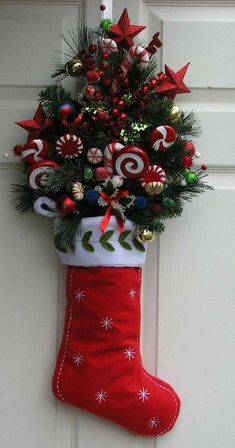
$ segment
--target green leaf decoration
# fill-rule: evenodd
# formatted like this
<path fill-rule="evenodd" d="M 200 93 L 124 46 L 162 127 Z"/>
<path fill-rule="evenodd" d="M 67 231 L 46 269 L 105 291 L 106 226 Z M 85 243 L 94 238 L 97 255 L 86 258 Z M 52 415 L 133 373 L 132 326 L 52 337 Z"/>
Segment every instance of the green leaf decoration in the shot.
<path fill-rule="evenodd" d="M 145 252 L 145 248 L 144 245 L 135 238 L 133 238 L 133 243 L 137 250 L 142 251 L 140 252 Z"/>
<path fill-rule="evenodd" d="M 114 230 L 112 230 L 105 232 L 100 238 L 100 243 L 106 250 L 111 251 L 115 251 L 115 249 L 108 241 L 112 236 L 114 232 Z"/>
<path fill-rule="evenodd" d="M 82 238 L 82 244 L 84 248 L 85 249 L 90 252 L 94 252 L 94 248 L 89 242 L 90 239 L 92 235 L 92 231 L 89 231 L 85 233 Z"/>
<path fill-rule="evenodd" d="M 132 249 L 131 245 L 127 242 L 125 240 L 127 237 L 131 232 L 132 231 L 123 231 L 120 235 L 118 239 L 119 244 L 125 249 L 129 250 L 133 250 Z"/>

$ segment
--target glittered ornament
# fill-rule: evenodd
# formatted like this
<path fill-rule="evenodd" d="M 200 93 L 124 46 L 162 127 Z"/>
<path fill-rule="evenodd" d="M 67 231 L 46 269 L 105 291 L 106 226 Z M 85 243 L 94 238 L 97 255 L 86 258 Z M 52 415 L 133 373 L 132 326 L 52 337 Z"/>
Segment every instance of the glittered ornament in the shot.
<path fill-rule="evenodd" d="M 139 228 L 138 227 L 135 233 L 135 236 L 138 241 L 142 243 L 154 242 L 156 235 L 156 231 L 154 230 L 142 227 Z"/>
<path fill-rule="evenodd" d="M 64 158 L 73 158 L 77 157 L 81 154 L 83 149 L 83 145 L 81 139 L 77 136 L 73 134 L 65 134 L 59 138 L 56 143 L 56 150 L 59 155 Z"/>
<path fill-rule="evenodd" d="M 87 153 L 87 158 L 89 162 L 93 164 L 97 164 L 101 162 L 103 157 L 103 153 L 102 152 L 99 148 L 93 147 L 89 149 Z"/>
<path fill-rule="evenodd" d="M 164 188 L 164 184 L 160 182 L 150 182 L 146 184 L 144 188 L 145 188 L 146 193 L 152 196 L 161 194 L 163 192 Z"/>
<path fill-rule="evenodd" d="M 170 117 L 171 121 L 175 121 L 179 119 L 180 118 L 182 114 L 182 110 L 175 104 L 174 104 L 170 112 Z"/>
<path fill-rule="evenodd" d="M 103 19 L 100 24 L 100 26 L 104 31 L 108 31 L 112 25 L 112 20 L 107 18 L 105 19 Z"/>
<path fill-rule="evenodd" d="M 84 169 L 84 178 L 88 180 L 91 180 L 93 178 L 94 174 L 93 170 L 90 168 L 88 167 Z"/>
<path fill-rule="evenodd" d="M 165 197 L 163 200 L 163 205 L 169 208 L 174 207 L 176 204 L 174 200 L 168 197 Z"/>
<path fill-rule="evenodd" d="M 60 120 L 63 125 L 67 126 L 68 124 L 68 120 L 72 118 L 73 114 L 75 113 L 75 109 L 72 103 L 63 102 L 57 107 L 56 112 L 56 117 Z"/>
<path fill-rule="evenodd" d="M 146 207 L 147 203 L 147 201 L 145 197 L 143 196 L 136 196 L 135 200 L 134 201 L 135 206 L 140 209 L 142 209 Z"/>
<path fill-rule="evenodd" d="M 159 215 L 161 214 L 162 206 L 161 208 L 160 204 L 155 203 L 154 205 L 153 203 L 151 209 L 154 214 Z"/>
<path fill-rule="evenodd" d="M 65 69 L 67 74 L 72 77 L 77 77 L 82 75 L 84 68 L 82 61 L 79 58 L 75 57 L 69 61 L 65 64 Z"/>
<path fill-rule="evenodd" d="M 107 168 L 105 167 L 99 167 L 95 169 L 95 176 L 96 180 L 101 181 L 102 181 L 109 177 L 109 173 Z"/>
<path fill-rule="evenodd" d="M 83 199 L 84 195 L 84 190 L 83 186 L 81 182 L 78 181 L 73 184 L 72 189 L 73 196 L 76 201 L 79 201 Z"/>
<path fill-rule="evenodd" d="M 86 73 L 86 77 L 88 81 L 89 82 L 94 83 L 99 81 L 100 77 L 99 73 L 97 71 L 91 70 Z"/>
<path fill-rule="evenodd" d="M 189 172 L 186 177 L 187 183 L 189 184 L 193 184 L 197 183 L 198 179 L 198 177 L 196 173 L 194 172 Z"/>
<path fill-rule="evenodd" d="M 191 142 L 186 142 L 185 145 L 185 149 L 190 155 L 192 158 L 195 154 L 195 147 L 193 143 Z"/>
<path fill-rule="evenodd" d="M 58 199 L 56 204 L 57 210 L 61 216 L 65 216 L 73 214 L 75 214 L 77 207 L 76 201 L 74 199 L 67 195 L 63 195 Z"/>
<path fill-rule="evenodd" d="M 89 203 L 93 203 L 94 202 L 98 199 L 99 195 L 97 191 L 94 189 L 89 189 L 86 193 L 86 199 Z"/>

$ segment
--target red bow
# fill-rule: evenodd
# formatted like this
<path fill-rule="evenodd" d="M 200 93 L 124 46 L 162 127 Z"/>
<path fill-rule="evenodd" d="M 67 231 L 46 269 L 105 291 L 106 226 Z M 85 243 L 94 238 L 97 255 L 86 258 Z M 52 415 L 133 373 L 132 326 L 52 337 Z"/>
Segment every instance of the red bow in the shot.
<path fill-rule="evenodd" d="M 112 209 L 113 209 L 112 202 L 116 202 L 121 198 L 129 196 L 129 192 L 126 190 L 122 191 L 121 191 L 115 195 L 110 197 L 109 195 L 104 192 L 100 192 L 99 194 L 105 201 L 109 203 L 109 205 L 105 215 L 100 224 L 100 229 L 102 233 L 104 232 L 110 220 Z M 122 232 L 124 227 L 124 224 L 120 216 L 116 215 L 115 215 L 118 225 L 119 231 Z"/>

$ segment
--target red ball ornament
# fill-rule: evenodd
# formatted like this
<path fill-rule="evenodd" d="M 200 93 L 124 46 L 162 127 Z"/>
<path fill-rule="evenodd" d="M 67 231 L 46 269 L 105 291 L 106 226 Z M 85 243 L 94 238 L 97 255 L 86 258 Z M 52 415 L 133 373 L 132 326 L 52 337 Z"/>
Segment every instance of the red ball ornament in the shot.
<path fill-rule="evenodd" d="M 72 104 L 68 103 L 64 103 L 60 105 L 59 106 L 56 113 L 57 118 L 61 121 L 63 125 L 67 126 L 68 122 L 68 119 L 73 115 L 74 111 L 74 107 Z"/>
<path fill-rule="evenodd" d="M 129 79 L 126 77 L 122 82 L 122 86 L 124 87 L 128 87 L 129 85 Z"/>
<path fill-rule="evenodd" d="M 97 114 L 100 120 L 105 122 L 106 124 L 110 119 L 110 115 L 107 113 L 101 110 L 102 111 L 98 110 Z"/>
<path fill-rule="evenodd" d="M 103 11 L 107 8 L 106 7 L 105 5 L 100 5 L 100 10 Z"/>
<path fill-rule="evenodd" d="M 89 99 L 93 98 L 93 97 L 95 93 L 95 88 L 93 87 L 94 86 L 88 85 L 85 89 L 84 93 L 85 97 Z"/>
<path fill-rule="evenodd" d="M 193 143 L 191 142 L 186 142 L 185 147 L 185 148 L 190 154 L 192 158 L 195 154 L 195 147 Z"/>
<path fill-rule="evenodd" d="M 153 78 L 150 80 L 150 84 L 154 87 L 156 87 L 158 84 L 158 79 L 157 78 Z"/>
<path fill-rule="evenodd" d="M 153 204 L 152 207 L 151 207 L 154 214 L 158 215 L 160 214 L 162 209 L 160 205 L 158 204 Z"/>
<path fill-rule="evenodd" d="M 109 78 L 107 78 L 103 80 L 102 81 L 103 86 L 107 88 L 112 84 L 112 80 Z"/>
<path fill-rule="evenodd" d="M 127 114 L 123 113 L 120 115 L 120 119 L 122 120 L 126 120 L 128 118 Z"/>
<path fill-rule="evenodd" d="M 109 54 L 107 53 L 103 53 L 102 55 L 102 59 L 107 60 L 109 58 Z"/>
<path fill-rule="evenodd" d="M 97 45 L 93 44 L 91 44 L 90 46 L 89 44 L 88 51 L 92 54 L 93 54 L 97 52 Z"/>
<path fill-rule="evenodd" d="M 112 112 L 112 116 L 114 117 L 118 117 L 119 115 L 119 110 L 118 109 L 114 109 Z"/>
<path fill-rule="evenodd" d="M 120 100 L 117 105 L 118 109 L 122 109 L 124 107 L 125 103 L 123 100 Z"/>
<path fill-rule="evenodd" d="M 97 101 L 101 100 L 103 98 L 103 94 L 100 92 L 96 92 L 94 96 L 94 100 Z"/>
<path fill-rule="evenodd" d="M 86 73 L 86 77 L 88 81 L 89 82 L 98 82 L 100 78 L 99 73 L 95 71 L 89 71 Z"/>
<path fill-rule="evenodd" d="M 62 195 L 58 200 L 56 206 L 57 206 L 57 210 L 61 216 L 65 216 L 73 214 L 75 214 L 75 213 L 77 209 L 77 204 L 75 200 L 69 196 L 67 195 Z"/>
<path fill-rule="evenodd" d="M 106 70 L 108 67 L 108 63 L 104 61 L 102 62 L 101 62 L 100 66 L 101 70 Z"/>
<path fill-rule="evenodd" d="M 114 105 L 117 105 L 119 101 L 119 98 L 117 97 L 113 97 L 112 102 Z"/>
<path fill-rule="evenodd" d="M 192 166 L 193 160 L 192 162 L 192 157 L 190 156 L 184 156 L 183 159 L 183 166 L 186 168 L 188 168 Z"/>
<path fill-rule="evenodd" d="M 203 171 L 208 169 L 208 166 L 204 164 L 201 166 L 201 168 Z"/>

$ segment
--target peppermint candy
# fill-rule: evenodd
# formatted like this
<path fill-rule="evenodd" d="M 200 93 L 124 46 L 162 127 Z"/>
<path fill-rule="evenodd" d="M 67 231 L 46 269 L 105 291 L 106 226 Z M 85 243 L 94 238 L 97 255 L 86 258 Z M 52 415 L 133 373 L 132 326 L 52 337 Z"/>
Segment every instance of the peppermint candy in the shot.
<path fill-rule="evenodd" d="M 119 51 L 117 49 L 117 44 L 113 39 L 107 38 L 103 38 L 100 40 L 102 51 L 108 54 Z"/>
<path fill-rule="evenodd" d="M 121 143 L 117 142 L 113 142 L 106 146 L 104 152 L 104 164 L 108 171 L 108 173 L 111 177 L 113 173 L 113 156 L 116 151 L 120 151 L 124 146 Z"/>
<path fill-rule="evenodd" d="M 154 128 L 150 135 L 150 143 L 154 150 L 158 151 L 163 151 L 173 145 L 176 139 L 176 131 L 171 127 L 167 125 L 163 126 L 163 125 L 156 128 Z"/>
<path fill-rule="evenodd" d="M 84 188 L 81 182 L 78 181 L 73 184 L 72 191 L 73 195 L 75 200 L 78 201 L 82 200 L 84 196 Z"/>
<path fill-rule="evenodd" d="M 149 159 L 145 151 L 139 147 L 132 145 L 125 147 L 118 151 L 114 158 L 114 163 L 115 169 L 118 174 L 124 178 L 128 178 L 132 179 L 137 178 L 143 175 L 147 170 L 149 166 Z"/>
<path fill-rule="evenodd" d="M 80 137 L 77 136 L 73 134 L 65 134 L 59 138 L 56 143 L 56 149 L 58 154 L 64 158 L 71 158 L 78 157 L 82 152 L 83 148 L 83 144 L 80 138 Z"/>
<path fill-rule="evenodd" d="M 144 175 L 140 180 L 142 188 L 143 187 L 152 182 L 159 182 L 163 184 L 165 184 L 167 180 L 166 174 L 165 172 L 160 166 L 156 165 L 150 165 L 148 168 L 148 169 Z"/>
<path fill-rule="evenodd" d="M 38 139 L 34 139 L 25 144 L 22 149 L 22 153 L 21 154 L 24 161 L 30 164 L 32 164 L 39 161 L 48 156 L 48 142 L 44 140 Z"/>
<path fill-rule="evenodd" d="M 47 173 L 56 168 L 59 167 L 59 164 L 51 160 L 47 160 L 47 161 L 42 160 L 33 164 L 29 169 L 27 174 L 28 182 L 30 186 L 33 190 L 37 190 L 43 186 L 43 176 Z"/>
<path fill-rule="evenodd" d="M 93 147 L 94 148 L 90 148 L 87 153 L 87 158 L 89 162 L 93 164 L 97 164 L 101 162 L 103 158 L 103 156 L 102 152 L 99 148 Z"/>

